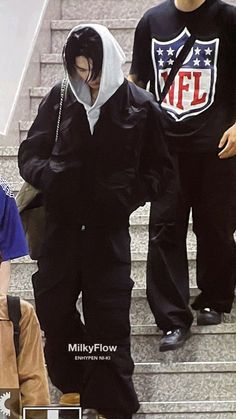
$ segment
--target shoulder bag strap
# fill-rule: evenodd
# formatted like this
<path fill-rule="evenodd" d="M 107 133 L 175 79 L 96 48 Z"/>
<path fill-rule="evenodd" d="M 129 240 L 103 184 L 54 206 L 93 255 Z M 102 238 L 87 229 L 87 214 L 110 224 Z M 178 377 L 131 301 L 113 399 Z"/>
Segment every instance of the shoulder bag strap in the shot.
<path fill-rule="evenodd" d="M 55 142 L 57 142 L 59 134 L 60 124 L 62 115 L 62 111 L 65 94 L 67 87 L 68 81 L 69 80 L 65 77 L 62 82 L 61 87 L 60 99 L 59 108 L 57 123 L 55 138 Z"/>
<path fill-rule="evenodd" d="M 177 58 L 176 58 L 174 63 L 168 76 L 163 89 L 160 95 L 159 104 L 161 104 L 165 98 L 169 90 L 171 85 L 173 82 L 176 75 L 183 63 L 195 42 L 196 38 L 193 34 L 187 40 L 184 45 L 180 53 Z"/>
<path fill-rule="evenodd" d="M 13 324 L 14 336 L 13 335 L 16 355 L 17 358 L 19 354 L 19 346 L 20 328 L 19 324 L 21 317 L 20 302 L 20 298 L 16 296 L 11 296 L 7 295 L 7 301 L 9 318 L 10 320 Z"/>

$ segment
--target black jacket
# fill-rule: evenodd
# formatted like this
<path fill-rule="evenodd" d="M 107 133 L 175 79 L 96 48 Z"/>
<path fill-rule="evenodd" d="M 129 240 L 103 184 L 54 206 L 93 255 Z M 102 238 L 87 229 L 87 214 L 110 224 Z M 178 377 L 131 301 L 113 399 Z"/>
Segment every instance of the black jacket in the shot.
<path fill-rule="evenodd" d="M 46 97 L 41 102 L 37 116 L 29 131 L 27 139 L 22 142 L 19 151 L 19 167 L 21 176 L 28 182 L 43 192 L 45 204 L 48 215 L 66 223 L 78 223 L 95 226 L 102 225 L 111 225 L 115 226 L 127 224 L 130 213 L 147 201 L 154 201 L 170 187 L 174 175 L 172 165 L 165 142 L 161 121 L 161 111 L 151 94 L 125 80 L 112 97 L 102 106 L 101 113 L 93 134 L 91 135 L 85 109 L 76 99 L 69 88 L 64 102 L 58 142 L 54 143 L 60 96 L 60 84 L 55 85 Z"/>

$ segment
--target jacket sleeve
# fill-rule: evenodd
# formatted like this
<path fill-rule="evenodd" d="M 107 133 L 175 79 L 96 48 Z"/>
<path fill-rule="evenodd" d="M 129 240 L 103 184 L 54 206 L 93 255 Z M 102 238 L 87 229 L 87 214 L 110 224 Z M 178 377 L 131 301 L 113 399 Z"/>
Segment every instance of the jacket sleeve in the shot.
<path fill-rule="evenodd" d="M 49 404 L 49 393 L 47 377 L 43 352 L 41 333 L 39 323 L 34 310 L 30 304 L 24 301 L 21 301 L 21 305 L 22 317 L 20 323 L 20 353 L 18 359 L 18 369 L 20 388 L 22 406 L 35 406 L 40 405 L 45 406 Z"/>
<path fill-rule="evenodd" d="M 29 183 L 38 189 L 42 189 L 42 176 L 44 171 L 47 166 L 55 140 L 56 127 L 59 104 L 60 96 L 60 86 L 56 84 L 42 101 L 39 107 L 38 113 L 28 133 L 27 139 L 22 142 L 19 149 L 18 160 L 19 170 L 22 177 Z"/>
<path fill-rule="evenodd" d="M 163 196 L 171 207 L 175 203 L 177 187 L 177 178 L 173 160 L 169 153 L 162 124 L 162 112 L 159 106 L 156 102 L 152 101 L 149 104 L 149 110 L 147 118 L 145 139 L 141 156 L 140 169 L 141 175 L 147 191 L 148 198 L 147 200 L 152 202 L 157 201 L 161 198 L 163 203 Z"/>

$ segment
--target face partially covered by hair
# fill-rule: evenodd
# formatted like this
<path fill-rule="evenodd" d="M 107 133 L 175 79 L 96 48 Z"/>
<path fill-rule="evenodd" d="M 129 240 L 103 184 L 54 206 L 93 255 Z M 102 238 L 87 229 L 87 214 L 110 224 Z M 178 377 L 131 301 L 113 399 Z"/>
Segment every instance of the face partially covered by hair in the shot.
<path fill-rule="evenodd" d="M 89 87 L 93 90 L 98 90 L 100 85 L 101 73 L 102 72 L 99 72 L 98 77 L 94 76 L 93 67 L 93 63 L 91 59 L 84 56 L 77 56 L 75 59 L 75 65 L 77 74 L 78 74 L 83 81 L 87 83 Z"/>
<path fill-rule="evenodd" d="M 63 55 L 64 61 L 69 75 L 72 77 L 79 73 L 82 79 L 88 82 L 92 82 L 98 78 L 101 72 L 103 59 L 103 46 L 101 38 L 97 32 L 93 28 L 85 27 L 76 31 L 75 31 L 70 35 L 64 48 Z M 83 67 L 78 66 L 78 57 L 84 57 Z M 87 77 L 82 77 L 84 67 L 87 67 Z M 82 68 L 82 73 L 79 72 Z"/>

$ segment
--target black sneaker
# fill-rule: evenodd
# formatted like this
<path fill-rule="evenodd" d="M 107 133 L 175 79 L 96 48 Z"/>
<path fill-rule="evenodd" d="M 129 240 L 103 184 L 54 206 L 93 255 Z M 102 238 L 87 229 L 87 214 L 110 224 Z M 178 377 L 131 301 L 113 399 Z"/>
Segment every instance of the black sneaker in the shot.
<path fill-rule="evenodd" d="M 178 348 L 182 347 L 191 334 L 190 329 L 180 328 L 176 328 L 178 329 L 171 330 L 164 333 L 163 332 L 163 337 L 162 337 L 160 342 L 159 349 L 161 352 L 178 349 Z"/>
<path fill-rule="evenodd" d="M 221 323 L 222 319 L 222 314 L 210 308 L 205 308 L 198 311 L 197 316 L 197 325 L 216 325 Z"/>

